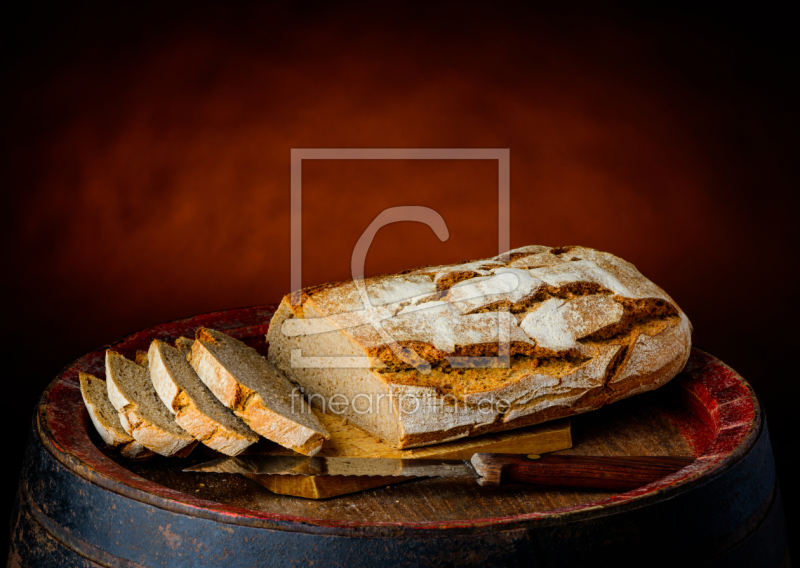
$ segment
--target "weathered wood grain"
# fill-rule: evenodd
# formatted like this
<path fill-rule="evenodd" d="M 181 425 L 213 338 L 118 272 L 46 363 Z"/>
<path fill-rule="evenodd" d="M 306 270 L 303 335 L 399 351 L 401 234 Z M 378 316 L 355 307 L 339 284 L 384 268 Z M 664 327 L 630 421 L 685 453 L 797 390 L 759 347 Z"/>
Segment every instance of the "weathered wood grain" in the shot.
<path fill-rule="evenodd" d="M 574 447 L 557 453 L 605 456 L 648 455 L 694 455 L 694 463 L 649 485 L 628 492 L 566 491 L 523 485 L 480 487 L 471 480 L 431 479 L 409 481 L 329 499 L 313 500 L 277 495 L 240 475 L 184 474 L 181 469 L 210 458 L 201 447 L 191 457 L 132 463 L 104 447 L 89 423 L 78 385 L 79 372 L 103 374 L 104 350 L 93 351 L 68 366 L 44 392 L 33 421 L 12 522 L 10 560 L 14 566 L 44 568 L 91 565 L 114 566 L 224 566 L 247 568 L 258 565 L 390 566 L 447 565 L 501 566 L 531 564 L 552 566 L 639 565 L 644 557 L 653 565 L 779 566 L 786 549 L 787 535 L 766 423 L 753 390 L 737 373 L 712 356 L 696 349 L 682 374 L 660 390 L 573 419 Z M 156 326 L 124 338 L 112 347 L 131 357 L 155 338 L 171 340 L 203 326 L 218 327 L 264 350 L 263 334 L 275 307 L 265 306 L 202 315 Z"/>
<path fill-rule="evenodd" d="M 615 494 L 609 491 L 578 489 L 568 490 L 525 485 L 489 486 L 481 487 L 472 479 L 416 479 L 394 478 L 388 485 L 318 501 L 278 494 L 237 474 L 183 473 L 182 468 L 210 459 L 210 452 L 198 452 L 189 458 L 182 460 L 156 458 L 144 463 L 124 462 L 125 467 L 152 481 L 189 494 L 222 503 L 269 512 L 324 519 L 379 522 L 468 520 L 476 518 L 506 516 L 554 510 L 594 501 Z M 601 410 L 571 418 L 573 448 L 556 452 L 556 456 L 567 454 L 609 456 L 643 455 L 692 456 L 692 451 L 675 422 L 689 412 L 672 401 L 668 386 L 666 391 L 657 391 L 620 402 Z M 332 490 L 324 485 L 291 486 L 309 481 L 279 480 L 284 486 L 274 485 L 275 489 L 301 492 L 307 495 Z M 271 452 L 270 446 L 262 444 L 255 451 Z M 122 458 L 114 454 L 113 459 L 121 462 Z"/>
<path fill-rule="evenodd" d="M 569 448 L 571 444 L 570 421 L 566 419 L 513 431 L 474 437 L 426 447 L 403 450 L 397 450 L 353 425 L 342 417 L 330 414 L 317 413 L 331 436 L 318 455 L 328 457 L 384 457 L 413 459 L 417 458 L 468 459 L 478 452 L 541 454 Z M 314 499 L 328 498 L 400 482 L 408 478 L 385 478 L 370 476 L 346 477 L 338 476 L 268 475 L 247 475 L 248 478 L 279 494 Z M 247 453 L 262 453 L 278 455 L 289 455 L 294 453 L 274 444 L 262 444 Z"/>

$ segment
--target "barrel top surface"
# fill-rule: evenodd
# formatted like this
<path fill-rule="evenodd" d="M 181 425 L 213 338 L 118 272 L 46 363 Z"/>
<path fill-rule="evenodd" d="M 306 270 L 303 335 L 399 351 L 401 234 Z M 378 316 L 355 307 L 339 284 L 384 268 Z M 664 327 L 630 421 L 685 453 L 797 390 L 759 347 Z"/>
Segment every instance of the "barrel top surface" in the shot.
<path fill-rule="evenodd" d="M 187 459 L 157 457 L 147 462 L 130 462 L 104 447 L 91 429 L 80 392 L 78 377 L 79 371 L 104 376 L 104 348 L 87 354 L 65 368 L 44 392 L 37 413 L 40 440 L 51 455 L 76 474 L 114 492 L 161 508 L 229 523 L 293 530 L 333 527 L 340 529 L 391 526 L 412 529 L 457 529 L 580 518 L 640 506 L 690 488 L 727 469 L 749 451 L 761 429 L 761 407 L 748 383 L 728 366 L 702 350 L 694 348 L 684 371 L 663 388 L 627 399 L 573 419 L 574 448 L 563 453 L 603 455 L 693 455 L 693 464 L 656 482 L 625 493 L 544 490 L 528 486 L 480 487 L 471 480 L 458 481 L 437 479 L 417 480 L 318 502 L 276 495 L 241 476 L 181 473 L 183 466 L 210 458 L 198 449 Z M 182 335 L 191 337 L 199 326 L 215 327 L 241 339 L 265 353 L 264 333 L 277 306 L 270 305 L 205 314 L 156 326 L 131 335 L 112 345 L 114 349 L 131 358 L 137 350 L 146 350 L 153 339 L 171 341 Z"/>

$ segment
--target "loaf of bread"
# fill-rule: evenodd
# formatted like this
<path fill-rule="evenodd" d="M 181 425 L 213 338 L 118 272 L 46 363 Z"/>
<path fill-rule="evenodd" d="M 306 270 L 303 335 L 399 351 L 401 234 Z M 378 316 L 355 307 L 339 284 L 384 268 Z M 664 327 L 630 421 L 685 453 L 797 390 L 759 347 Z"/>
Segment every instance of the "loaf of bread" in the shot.
<path fill-rule="evenodd" d="M 258 441 L 258 437 L 241 419 L 237 417 L 217 399 L 199 378 L 185 357 L 191 352 L 191 343 L 185 338 L 181 338 L 176 342 L 177 348 L 155 339 L 151 344 L 147 356 L 151 379 L 160 399 L 173 414 L 178 425 L 206 446 L 227 455 L 236 455 L 252 444 Z"/>
<path fill-rule="evenodd" d="M 153 452 L 146 448 L 127 433 L 123 428 L 116 409 L 112 405 L 108 397 L 106 381 L 86 373 L 79 373 L 79 378 L 81 393 L 91 421 L 106 444 L 111 447 L 118 449 L 123 456 L 130 459 L 141 460 L 154 456 Z"/>
<path fill-rule="evenodd" d="M 643 276 L 633 265 L 609 253 L 582 247 L 527 246 L 493 258 L 442 266 L 428 266 L 396 274 L 311 287 L 284 298 L 268 329 L 269 359 L 302 387 L 310 402 L 338 414 L 397 448 L 421 446 L 473 435 L 510 429 L 585 412 L 665 384 L 682 369 L 690 353 L 692 328 L 685 314 L 663 290 Z"/>
<path fill-rule="evenodd" d="M 151 381 L 148 368 L 126 358 L 115 351 L 106 350 L 106 378 L 108 397 L 111 403 L 117 411 L 123 429 L 137 441 L 150 450 L 164 456 L 185 456 L 196 446 L 197 441 L 177 424 L 174 417 L 159 398 Z"/>
<path fill-rule="evenodd" d="M 199 327 L 189 357 L 191 365 L 202 381 L 221 402 L 229 408 L 253 430 L 262 436 L 294 451 L 310 456 L 316 454 L 330 434 L 313 413 L 292 383 L 285 378 L 283 374 L 253 348 L 219 331 Z"/>

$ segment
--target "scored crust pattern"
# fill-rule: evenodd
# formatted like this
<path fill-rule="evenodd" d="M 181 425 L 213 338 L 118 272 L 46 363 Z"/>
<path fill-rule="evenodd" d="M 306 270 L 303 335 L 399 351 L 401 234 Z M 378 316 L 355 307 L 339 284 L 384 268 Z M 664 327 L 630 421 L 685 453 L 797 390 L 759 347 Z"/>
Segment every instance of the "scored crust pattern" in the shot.
<path fill-rule="evenodd" d="M 363 280 L 371 307 L 366 311 L 355 282 L 348 281 L 304 289 L 293 306 L 290 296 L 285 297 L 269 328 L 270 359 L 308 391 L 326 396 L 359 388 L 440 401 L 405 413 L 398 401 L 392 401 L 394 420 L 376 416 L 362 418 L 349 410 L 345 414 L 359 425 L 401 447 L 438 442 L 447 439 L 510 428 L 582 412 L 664 384 L 683 368 L 691 347 L 691 324 L 675 302 L 659 287 L 644 277 L 633 265 L 613 255 L 583 247 L 528 246 L 488 259 L 441 266 L 430 266 Z M 292 351 L 300 349 L 304 355 L 369 357 L 370 369 L 350 369 L 346 375 L 335 369 L 304 369 L 292 364 Z M 510 348 L 511 366 L 496 368 L 465 368 L 453 364 L 455 357 L 497 357 L 501 330 Z M 323 318 L 337 330 L 291 338 L 280 330 L 286 320 Z M 367 312 L 399 346 L 410 349 L 430 366 L 423 370 L 406 357 L 402 357 L 366 316 Z M 477 412 L 477 405 L 502 403 L 495 412 Z"/>

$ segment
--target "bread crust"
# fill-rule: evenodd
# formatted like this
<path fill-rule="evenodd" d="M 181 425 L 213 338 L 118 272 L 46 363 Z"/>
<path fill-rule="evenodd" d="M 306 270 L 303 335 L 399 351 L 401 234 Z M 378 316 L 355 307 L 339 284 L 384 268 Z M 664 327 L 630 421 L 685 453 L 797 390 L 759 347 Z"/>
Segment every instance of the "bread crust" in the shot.
<path fill-rule="evenodd" d="M 413 349 L 433 370 L 427 375 L 393 352 L 382 333 L 360 317 L 365 308 L 353 281 L 307 289 L 295 295 L 303 304 L 292 305 L 292 295 L 286 296 L 273 317 L 267 336 L 270 359 L 310 395 L 320 395 L 325 403 L 344 388 L 349 396 L 358 390 L 390 395 L 390 403 L 364 417 L 348 406 L 344 413 L 348 419 L 397 448 L 408 448 L 525 426 L 593 410 L 611 402 L 664 385 L 684 366 L 691 348 L 691 323 L 675 302 L 660 288 L 640 274 L 633 265 L 610 254 L 582 247 L 557 247 L 530 246 L 489 259 L 411 270 L 364 280 L 374 316 L 399 344 Z M 497 355 L 500 324 L 508 326 L 512 359 L 510 369 L 456 370 L 450 363 L 452 357 Z M 298 349 L 305 354 L 373 358 L 372 367 L 346 370 L 295 367 L 292 361 Z M 290 337 L 281 330 L 288 320 L 323 318 L 335 331 Z M 413 413 L 402 405 L 416 403 Z M 504 400 L 508 408 L 497 407 Z"/>
<path fill-rule="evenodd" d="M 192 346 L 190 362 L 200 378 L 211 391 L 225 406 L 229 408 L 253 430 L 262 436 L 294 451 L 311 456 L 315 455 L 321 448 L 324 441 L 329 437 L 323 426 L 315 418 L 311 421 L 317 427 L 309 427 L 273 409 L 256 390 L 247 387 L 236 374 L 221 361 L 216 348 L 221 341 L 233 340 L 219 332 L 200 328 L 197 332 L 196 339 Z M 287 397 L 293 388 L 288 382 L 285 389 Z M 299 405 L 306 405 L 299 395 L 296 400 Z M 284 380 L 279 376 L 273 376 L 271 381 Z"/>
<path fill-rule="evenodd" d="M 107 445 L 120 451 L 123 456 L 130 459 L 139 460 L 147 459 L 155 455 L 124 431 L 115 410 L 108 399 L 105 381 L 87 373 L 79 373 L 79 378 L 81 393 L 91 421 L 102 438 Z M 105 402 L 114 412 L 106 417 L 100 407 Z M 91 390 L 90 385 L 95 382 L 100 386 L 95 390 Z M 101 400 L 95 400 L 93 393 L 100 397 L 105 397 L 105 401 Z"/>
<path fill-rule="evenodd" d="M 174 415 L 179 426 L 206 446 L 227 455 L 233 456 L 238 454 L 258 440 L 258 436 L 253 432 L 239 432 L 227 427 L 202 411 L 188 393 L 180 387 L 172 369 L 166 351 L 174 348 L 155 339 L 151 344 L 147 354 L 151 379 L 160 399 Z"/>
<path fill-rule="evenodd" d="M 149 420 L 140 410 L 136 401 L 130 399 L 124 394 L 124 390 L 119 383 L 119 366 L 128 363 L 140 368 L 137 364 L 126 359 L 121 355 L 111 350 L 106 350 L 106 381 L 109 399 L 118 412 L 123 429 L 137 441 L 150 450 L 163 456 L 185 456 L 199 443 L 187 433 L 180 435 L 168 431 Z"/>

